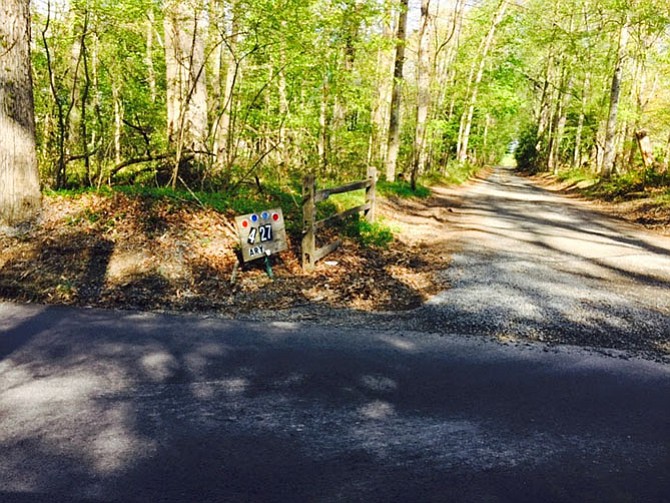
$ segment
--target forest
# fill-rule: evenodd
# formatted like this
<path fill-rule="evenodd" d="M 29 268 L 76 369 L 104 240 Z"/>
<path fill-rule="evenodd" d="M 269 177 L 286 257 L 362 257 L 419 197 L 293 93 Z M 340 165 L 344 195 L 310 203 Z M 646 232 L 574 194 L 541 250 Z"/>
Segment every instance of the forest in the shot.
<path fill-rule="evenodd" d="M 30 51 L 34 100 L 36 159 L 41 189 L 54 190 L 129 185 L 219 192 L 234 197 L 243 187 L 270 185 L 292 188 L 309 172 L 326 183 L 361 177 L 371 165 L 388 181 L 416 182 L 420 178 L 435 179 L 497 162 L 513 153 L 521 169 L 556 173 L 584 170 L 601 179 L 626 176 L 649 183 L 666 184 L 670 150 L 670 5 L 660 0 L 155 0 L 32 0 L 29 13 L 20 11 L 26 0 L 11 0 L 4 8 L 31 20 Z"/>

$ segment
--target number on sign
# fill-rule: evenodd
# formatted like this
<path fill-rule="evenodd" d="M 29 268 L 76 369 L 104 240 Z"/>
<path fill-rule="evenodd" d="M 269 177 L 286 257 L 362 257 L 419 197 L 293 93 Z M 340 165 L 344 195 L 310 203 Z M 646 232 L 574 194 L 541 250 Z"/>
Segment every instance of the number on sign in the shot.
<path fill-rule="evenodd" d="M 258 229 L 254 227 L 253 226 L 250 230 L 247 240 L 248 243 L 250 244 L 254 244 L 256 240 L 257 232 L 258 234 Z"/>
<path fill-rule="evenodd" d="M 259 228 L 260 234 L 260 242 L 265 242 L 270 241 L 273 239 L 272 232 L 272 228 L 271 224 L 267 224 L 265 225 L 264 225 Z"/>

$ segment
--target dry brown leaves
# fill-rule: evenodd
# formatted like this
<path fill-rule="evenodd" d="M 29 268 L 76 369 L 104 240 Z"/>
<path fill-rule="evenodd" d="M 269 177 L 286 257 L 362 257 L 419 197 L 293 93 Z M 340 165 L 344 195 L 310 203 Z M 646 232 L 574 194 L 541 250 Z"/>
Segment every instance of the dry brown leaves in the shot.
<path fill-rule="evenodd" d="M 351 241 L 319 263 L 315 273 L 305 275 L 300 266 L 299 238 L 289 236 L 289 250 L 273 258 L 274 281 L 269 278 L 262 261 L 243 265 L 232 284 L 233 271 L 238 259 L 236 254 L 237 240 L 232 224 L 233 215 L 225 215 L 184 202 L 130 197 L 118 193 L 111 197 L 90 194 L 74 198 L 56 197 L 46 199 L 43 217 L 28 233 L 11 237 L 0 235 L 0 298 L 22 301 L 134 309 L 218 311 L 229 315 L 256 310 L 283 309 L 309 303 L 362 310 L 397 310 L 413 308 L 445 286 L 436 279 L 435 271 L 445 267 L 444 261 L 420 258 L 412 246 L 398 242 L 388 250 L 366 249 Z"/>

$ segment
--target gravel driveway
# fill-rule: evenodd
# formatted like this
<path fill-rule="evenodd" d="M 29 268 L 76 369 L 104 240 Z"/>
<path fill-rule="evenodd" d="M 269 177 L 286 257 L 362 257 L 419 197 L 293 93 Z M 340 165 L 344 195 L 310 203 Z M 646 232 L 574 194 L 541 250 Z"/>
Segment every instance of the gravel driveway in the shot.
<path fill-rule="evenodd" d="M 489 179 L 475 185 L 465 197 L 465 204 L 457 217 L 458 237 L 464 244 L 464 250 L 455 256 L 449 275 L 453 288 L 433 298 L 422 311 L 421 326 L 470 333 L 487 333 L 510 339 L 526 338 L 543 341 L 596 347 L 641 350 L 651 353 L 670 354 L 670 239 L 607 218 L 578 203 L 542 189 L 504 169 L 498 169 Z"/>
<path fill-rule="evenodd" d="M 430 207 L 421 215 L 407 216 L 413 227 L 424 226 L 415 245 L 455 250 L 450 267 L 444 271 L 450 288 L 432 298 L 421 308 L 408 312 L 371 315 L 352 311 L 337 311 L 307 307 L 301 310 L 255 314 L 253 319 L 287 319 L 339 325 L 362 324 L 446 334 L 453 333 L 490 336 L 509 344 L 544 342 L 549 345 L 564 344 L 594 348 L 623 357 L 632 354 L 666 362 L 670 361 L 670 238 L 651 233 L 641 228 L 606 216 L 590 208 L 588 204 L 546 190 L 504 168 L 497 168 L 488 179 L 476 182 L 460 195 L 461 201 L 455 210 L 453 194 L 443 189 L 436 191 L 437 206 Z"/>

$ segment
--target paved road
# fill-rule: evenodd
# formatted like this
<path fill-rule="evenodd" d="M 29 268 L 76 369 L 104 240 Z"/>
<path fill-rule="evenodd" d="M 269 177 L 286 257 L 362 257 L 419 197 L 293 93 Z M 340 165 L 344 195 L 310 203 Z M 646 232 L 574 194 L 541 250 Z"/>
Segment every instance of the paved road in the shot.
<path fill-rule="evenodd" d="M 102 501 L 459 501 L 526 502 L 546 501 L 661 502 L 670 500 L 670 367 L 641 359 L 622 360 L 568 347 L 508 346 L 474 337 L 369 329 L 322 329 L 285 323 L 249 324 L 214 319 L 0 304 L 0 502 Z"/>
<path fill-rule="evenodd" d="M 208 317 L 180 316 L 0 304 L 0 502 L 102 501 L 285 501 L 670 502 L 670 364 L 613 352 L 609 355 L 573 346 L 528 342 L 531 338 L 651 351 L 668 337 L 667 249 L 661 241 L 575 207 L 566 209 L 556 198 L 501 170 L 490 179 L 475 186 L 456 215 L 463 247 L 448 273 L 454 287 L 411 314 L 372 318 L 349 328 L 292 322 L 241 323 Z"/>

